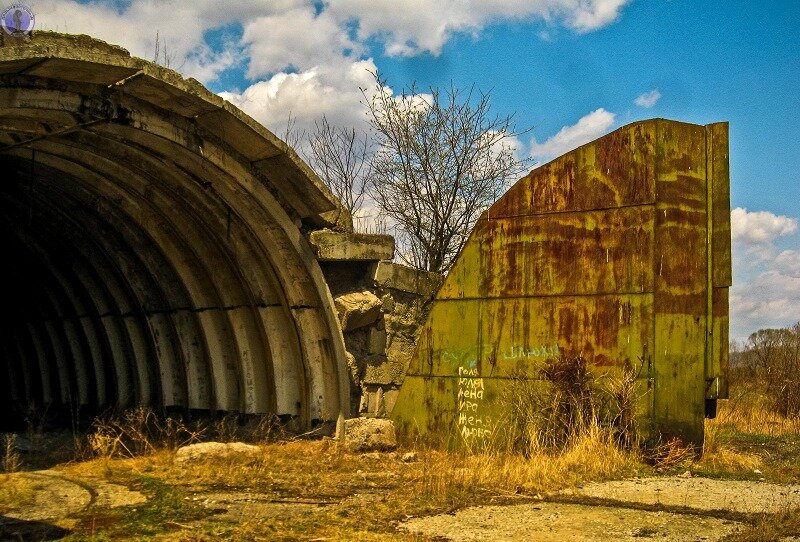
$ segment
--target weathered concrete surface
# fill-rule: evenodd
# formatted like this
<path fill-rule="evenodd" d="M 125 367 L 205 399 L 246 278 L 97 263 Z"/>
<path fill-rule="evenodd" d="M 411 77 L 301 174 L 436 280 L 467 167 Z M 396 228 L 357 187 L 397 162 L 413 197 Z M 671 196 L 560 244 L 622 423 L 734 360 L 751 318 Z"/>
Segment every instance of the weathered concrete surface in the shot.
<path fill-rule="evenodd" d="M 375 322 L 381 316 L 381 301 L 375 294 L 369 291 L 360 291 L 358 292 L 352 292 L 338 296 L 334 300 L 335 306 L 339 316 L 339 320 L 343 331 L 351 331 L 366 326 Z"/>
<path fill-rule="evenodd" d="M 402 524 L 404 530 L 426 535 L 441 540 L 449 540 L 458 542 L 479 541 L 516 542 L 522 540 L 541 542 L 581 541 L 606 542 L 626 541 L 635 542 L 645 539 L 667 540 L 676 542 L 717 541 L 742 528 L 741 524 L 729 520 L 665 512 L 650 512 L 623 508 L 542 502 L 534 505 L 530 504 L 507 506 L 484 506 L 465 509 L 448 515 L 412 519 Z"/>
<path fill-rule="evenodd" d="M 376 285 L 382 288 L 387 288 L 420 295 L 433 295 L 442 283 L 443 277 L 437 273 L 422 271 L 398 264 L 387 261 L 380 261 L 377 266 L 374 277 Z"/>
<path fill-rule="evenodd" d="M 677 477 L 658 477 L 587 484 L 581 488 L 566 490 L 563 494 L 580 497 L 588 497 L 628 503 L 674 507 L 682 507 L 705 511 L 721 510 L 748 514 L 765 513 L 777 513 L 800 507 L 800 485 L 783 485 L 761 482 L 721 480 L 698 477 L 687 478 Z"/>
<path fill-rule="evenodd" d="M 328 260 L 333 261 L 343 260 L 348 261 L 367 261 L 390 260 L 394 257 L 395 244 L 394 237 L 387 235 L 342 232 L 327 230 L 318 230 L 311 233 L 309 237 L 311 244 L 314 248 L 318 259 L 324 261 Z"/>
<path fill-rule="evenodd" d="M 385 416 L 393 407 L 413 354 L 419 328 L 424 321 L 433 294 L 441 279 L 440 275 L 413 269 L 385 261 L 337 260 L 322 262 L 323 272 L 334 296 L 344 334 L 351 379 L 351 412 L 369 416 Z"/>
<path fill-rule="evenodd" d="M 740 523 L 725 518 L 731 514 L 772 514 L 800 508 L 800 486 L 755 482 L 672 476 L 590 483 L 580 488 L 572 488 L 550 497 L 557 500 L 574 499 L 576 503 L 544 502 L 514 506 L 474 507 L 449 515 L 413 519 L 403 524 L 403 528 L 415 532 L 456 541 L 483 540 L 535 540 L 540 541 L 582 540 L 591 541 L 638 540 L 645 538 L 672 540 L 719 540 L 743 527 Z M 582 504 L 591 498 L 591 504 Z"/>
<path fill-rule="evenodd" d="M 279 414 L 309 426 L 316 420 L 334 420 L 350 406 L 349 380 L 343 339 L 329 290 L 304 231 L 347 221 L 327 188 L 285 143 L 219 96 L 165 68 L 128 55 L 125 50 L 87 37 L 38 32 L 25 40 L 0 36 L 0 163 L 5 178 L 0 190 L 0 237 L 6 256 L 0 279 L 11 285 L 0 321 L 0 409 L 7 413 L 0 424 L 20 423 L 27 409 L 87 413 L 136 405 Z"/>
<path fill-rule="evenodd" d="M 730 284 L 730 221 L 727 123 L 700 125 L 657 119 L 630 124 L 537 168 L 519 181 L 482 215 L 435 298 L 392 415 L 401 431 L 419 432 L 438 442 L 457 443 L 466 437 L 472 447 L 499 440 L 510 410 L 502 407 L 517 379 L 527 380 L 533 386 L 542 381 L 542 369 L 548 359 L 582 357 L 597 375 L 618 376 L 627 366 L 636 372 L 635 415 L 644 438 L 677 437 L 701 447 L 706 406 L 727 395 L 728 291 Z"/>
<path fill-rule="evenodd" d="M 344 441 L 348 450 L 352 452 L 393 451 L 397 446 L 396 436 L 393 421 L 383 418 L 353 418 L 345 421 L 345 434 Z"/>
<path fill-rule="evenodd" d="M 664 477 L 595 483 L 511 506 L 478 506 L 432 517 L 412 518 L 400 524 L 398 528 L 441 540 L 467 541 L 478 540 L 528 540 L 560 542 L 564 540 L 604 541 L 653 539 L 664 540 L 717 540 L 742 528 L 742 524 L 730 519 L 732 514 L 750 514 L 755 524 L 763 520 L 759 513 L 781 513 L 798 506 L 798 486 L 786 486 L 756 482 L 717 480 L 698 478 Z M 13 532 L 15 519 L 23 521 L 41 520 L 68 527 L 80 518 L 109 507 L 134 506 L 145 502 L 145 495 L 94 477 L 68 477 L 59 471 L 38 471 L 11 475 L 31 478 L 35 483 L 33 499 L 14 511 L 3 509 L 0 519 L 0 538 Z M 316 507 L 342 505 L 340 498 L 308 494 L 304 498 L 284 497 L 241 488 L 234 492 L 222 488 L 186 495 L 188 500 L 214 510 L 216 514 L 178 528 L 207 530 L 220 522 L 235 522 L 244 519 L 284 517 L 288 522 L 296 514 L 313 513 Z M 370 507 L 382 495 L 378 493 L 348 495 L 344 498 Z M 357 423 L 389 423 L 385 420 L 357 419 Z M 415 454 L 405 454 L 400 461 L 416 462 Z"/>
<path fill-rule="evenodd" d="M 69 477 L 58 471 L 52 470 L 41 470 L 41 471 L 13 473 L 7 476 L 26 479 L 33 491 L 32 500 L 13 510 L 6 510 L 1 514 L 6 518 L 34 521 L 63 518 L 83 511 L 91 506 L 112 508 L 137 505 L 146 502 L 145 496 L 139 492 L 131 490 L 124 486 L 94 479 L 78 479 Z M 0 519 L 0 528 L 4 520 Z"/>

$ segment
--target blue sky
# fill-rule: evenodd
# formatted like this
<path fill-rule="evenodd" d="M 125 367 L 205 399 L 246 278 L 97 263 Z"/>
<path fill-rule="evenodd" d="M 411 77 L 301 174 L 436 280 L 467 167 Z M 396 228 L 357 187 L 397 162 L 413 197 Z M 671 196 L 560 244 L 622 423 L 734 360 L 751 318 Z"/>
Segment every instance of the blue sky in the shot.
<path fill-rule="evenodd" d="M 421 0 L 333 0 L 324 3 L 301 0 L 244 0 L 238 3 L 201 0 L 190 2 L 150 0 L 75 2 L 71 0 L 31 1 L 39 27 L 88 33 L 129 48 L 135 54 L 152 60 L 157 30 L 170 67 L 197 78 L 281 135 L 290 110 L 302 129 L 324 114 L 337 124 L 358 125 L 364 122 L 360 88 L 371 85 L 368 70 L 378 69 L 395 91 L 416 82 L 419 87 L 472 86 L 491 93 L 494 112 L 504 115 L 514 113 L 519 127 L 532 129 L 519 137 L 520 153 L 541 162 L 630 122 L 654 116 L 703 124 L 718 121 L 731 122 L 731 181 L 734 239 L 734 286 L 731 297 L 732 336 L 742 339 L 757 328 L 788 325 L 800 320 L 800 236 L 798 230 L 800 191 L 800 1 L 751 2 L 712 0 L 461 0 L 429 2 Z"/>

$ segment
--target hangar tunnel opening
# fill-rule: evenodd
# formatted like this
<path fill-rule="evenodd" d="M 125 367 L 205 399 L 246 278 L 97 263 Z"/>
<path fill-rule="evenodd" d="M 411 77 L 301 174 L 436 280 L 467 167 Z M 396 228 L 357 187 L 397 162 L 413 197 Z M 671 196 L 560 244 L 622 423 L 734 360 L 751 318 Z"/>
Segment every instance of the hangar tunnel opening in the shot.
<path fill-rule="evenodd" d="M 4 39 L 0 44 L 0 236 L 5 255 L 0 275 L 5 303 L 0 330 L 0 430 L 19 429 L 30 414 L 62 424 L 83 423 L 99 412 L 149 405 L 157 412 L 186 411 L 274 414 L 307 428 L 347 414 L 349 387 L 343 341 L 329 290 L 303 231 L 331 225 L 325 217 L 338 203 L 290 148 L 263 127 L 197 83 L 160 66 L 129 56 L 124 50 L 87 37 L 42 33 L 23 40 Z"/>
<path fill-rule="evenodd" d="M 0 163 L 5 178 L 0 189 L 0 238 L 7 256 L 0 272 L 6 306 L 0 324 L 0 352 L 4 374 L 0 381 L 0 406 L 4 413 L 1 430 L 20 429 L 27 420 L 45 418 L 57 425 L 84 423 L 100 412 L 138 406 L 189 407 L 186 372 L 172 366 L 172 380 L 165 386 L 158 363 L 159 349 L 179 347 L 156 344 L 163 321 L 191 311 L 186 291 L 163 258 L 145 248 L 150 235 L 129 218 L 112 209 L 104 197 L 85 188 L 81 179 L 37 161 L 36 150 L 25 149 L 29 157 L 2 156 Z M 136 295 L 146 289 L 149 300 Z M 208 394 L 208 390 L 194 390 L 195 395 Z M 175 357 L 191 354 L 172 352 Z M 133 280 L 141 283 L 138 287 L 129 283 Z M 172 343 L 178 336 L 166 338 Z"/>

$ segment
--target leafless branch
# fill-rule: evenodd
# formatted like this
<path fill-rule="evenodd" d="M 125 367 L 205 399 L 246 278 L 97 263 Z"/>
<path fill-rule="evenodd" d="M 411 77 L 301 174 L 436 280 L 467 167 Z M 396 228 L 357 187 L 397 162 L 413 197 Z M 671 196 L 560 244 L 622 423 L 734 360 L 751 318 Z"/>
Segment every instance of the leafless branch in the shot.
<path fill-rule="evenodd" d="M 376 136 L 377 148 L 368 185 L 369 194 L 396 226 L 399 256 L 406 263 L 416 268 L 446 273 L 463 247 L 474 224 L 480 215 L 504 190 L 509 180 L 521 172 L 522 166 L 511 143 L 516 134 L 513 116 L 495 116 L 490 111 L 490 95 L 477 93 L 473 87 L 465 92 L 453 86 L 443 93 L 433 87 L 427 95 L 420 94 L 414 86 L 395 98 L 386 91 L 386 81 L 375 73 L 375 92 L 370 95 L 364 92 L 369 122 Z"/>

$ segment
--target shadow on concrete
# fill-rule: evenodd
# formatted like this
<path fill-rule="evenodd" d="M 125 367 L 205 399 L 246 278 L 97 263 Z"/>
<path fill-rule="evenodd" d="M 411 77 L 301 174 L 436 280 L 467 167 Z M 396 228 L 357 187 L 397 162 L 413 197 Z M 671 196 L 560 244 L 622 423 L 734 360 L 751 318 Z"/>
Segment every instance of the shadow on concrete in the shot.
<path fill-rule="evenodd" d="M 69 530 L 41 521 L 28 521 L 1 515 L 0 516 L 0 542 L 12 541 L 14 542 L 45 541 L 58 540 L 63 538 L 70 534 Z"/>

